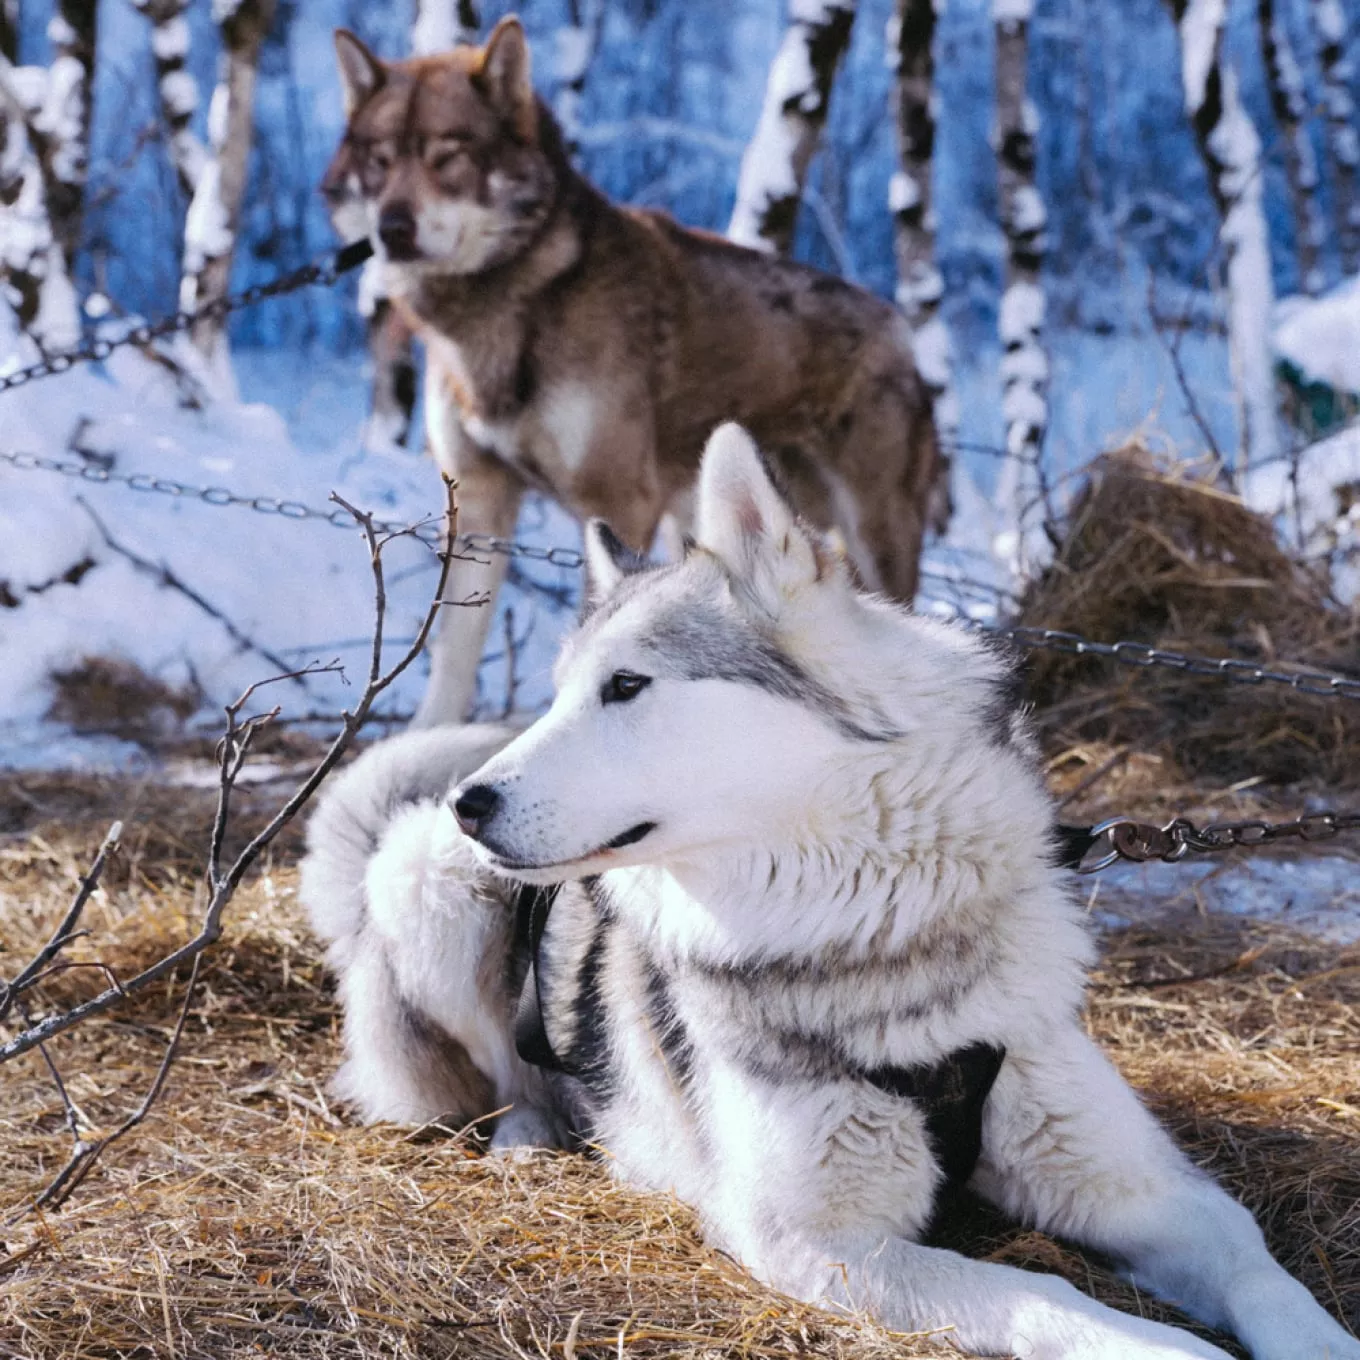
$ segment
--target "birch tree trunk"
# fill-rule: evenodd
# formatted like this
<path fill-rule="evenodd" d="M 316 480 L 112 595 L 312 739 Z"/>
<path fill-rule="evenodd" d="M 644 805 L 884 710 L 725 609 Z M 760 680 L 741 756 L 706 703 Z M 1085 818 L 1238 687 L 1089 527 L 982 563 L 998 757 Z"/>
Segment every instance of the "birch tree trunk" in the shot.
<path fill-rule="evenodd" d="M 759 122 L 741 163 L 735 205 L 727 235 L 734 242 L 775 254 L 787 254 L 791 246 L 805 177 L 825 121 L 835 74 L 849 44 L 857 0 L 789 0 L 789 27 L 771 66 Z"/>
<path fill-rule="evenodd" d="M 190 0 L 132 0 L 135 6 L 152 24 L 151 46 L 155 64 L 159 107 L 166 131 L 168 154 L 182 192 L 191 202 L 207 159 L 207 151 L 193 130 L 192 121 L 200 100 L 198 84 L 187 68 L 191 32 L 184 16 Z"/>
<path fill-rule="evenodd" d="M 1348 276 L 1360 271 L 1360 131 L 1356 125 L 1356 107 L 1351 92 L 1353 69 L 1347 47 L 1348 38 L 1345 14 L 1340 0 L 1310 0 L 1312 23 L 1317 41 L 1323 88 L 1323 105 L 1326 121 L 1328 153 L 1332 175 L 1338 238 L 1343 272 Z"/>
<path fill-rule="evenodd" d="M 91 96 L 95 58 L 97 0 L 61 0 L 47 29 L 54 51 L 53 60 L 47 72 L 47 89 L 42 107 L 31 125 L 47 185 L 48 211 L 54 236 L 63 253 L 68 273 L 73 269 L 81 243 L 92 101 Z"/>
<path fill-rule="evenodd" d="M 1001 553 L 1016 574 L 1027 574 L 1030 566 L 1031 514 L 1043 506 L 1042 447 L 1047 428 L 1049 363 L 1042 339 L 1046 308 L 1041 276 L 1046 247 L 1047 213 L 1036 183 L 1038 113 L 1027 94 L 1028 32 L 1033 0 L 993 0 L 996 47 L 996 108 L 995 147 L 997 156 L 999 217 L 1006 241 L 1006 280 L 999 312 L 999 333 L 1003 349 L 1001 368 L 1006 449 L 1012 457 L 1003 463 L 996 493 L 997 508 L 1003 518 Z"/>
<path fill-rule="evenodd" d="M 1326 284 L 1320 256 L 1326 237 L 1326 226 L 1317 197 L 1319 185 L 1318 167 L 1307 125 L 1308 107 L 1303 75 L 1275 0 L 1258 0 L 1257 15 L 1261 45 L 1272 108 L 1282 139 L 1286 174 L 1296 235 L 1296 247 L 1303 293 L 1318 295 Z"/>
<path fill-rule="evenodd" d="M 418 0 L 411 35 L 412 52 L 418 56 L 438 54 L 455 46 L 476 42 L 481 25 L 481 21 L 476 0 Z"/>
<path fill-rule="evenodd" d="M 95 44 L 95 2 L 67 0 L 51 20 L 48 31 L 56 52 L 50 68 L 15 66 L 7 55 L 0 55 L 0 208 L 0 282 L 22 328 L 43 351 L 68 347 L 79 339 L 81 321 L 71 273 L 81 242 L 88 149 L 91 77 Z"/>
<path fill-rule="evenodd" d="M 895 77 L 897 138 L 900 166 L 889 184 L 889 204 L 893 219 L 897 277 L 896 300 L 912 328 L 916 364 L 933 397 L 936 424 L 943 443 L 949 444 L 957 434 L 958 418 L 956 401 L 951 389 L 951 343 L 941 309 L 944 279 L 937 265 L 932 187 L 935 111 L 933 47 L 937 0 L 897 0 L 894 14 L 887 24 L 886 43 L 889 61 Z"/>
<path fill-rule="evenodd" d="M 222 44 L 217 82 L 209 108 L 209 148 L 198 177 L 186 217 L 184 258 L 180 294 L 181 308 L 196 309 L 227 295 L 253 137 L 253 105 L 260 46 L 273 18 L 274 0 L 220 0 L 216 7 Z M 194 345 L 218 370 L 225 369 L 225 319 L 203 318 L 190 332 Z"/>
<path fill-rule="evenodd" d="M 599 44 L 604 18 L 604 0 L 569 0 L 568 11 L 569 23 L 558 29 L 555 35 L 555 70 L 556 90 L 553 103 L 554 112 L 562 131 L 567 151 L 574 157 L 578 149 L 580 126 L 580 108 L 587 76 Z"/>
<path fill-rule="evenodd" d="M 1259 136 L 1240 100 L 1236 75 L 1222 57 L 1227 0 L 1166 0 L 1178 27 L 1185 103 L 1220 219 L 1219 233 L 1226 284 L 1230 356 L 1237 399 L 1242 450 L 1247 465 L 1274 456 L 1278 448 L 1270 326 L 1274 298 L 1266 224 L 1263 211 Z"/>

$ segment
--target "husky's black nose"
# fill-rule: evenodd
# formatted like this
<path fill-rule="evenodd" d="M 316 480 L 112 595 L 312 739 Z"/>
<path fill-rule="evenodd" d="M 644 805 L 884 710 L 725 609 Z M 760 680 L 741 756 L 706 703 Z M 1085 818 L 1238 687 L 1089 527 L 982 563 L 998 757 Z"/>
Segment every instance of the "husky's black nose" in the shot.
<path fill-rule="evenodd" d="M 475 839 L 494 815 L 500 803 L 500 796 L 494 787 L 484 784 L 475 784 L 456 792 L 452 806 L 458 823 L 463 831 Z"/>
<path fill-rule="evenodd" d="M 380 216 L 378 233 L 387 256 L 394 261 L 407 261 L 417 258 L 417 225 L 409 204 L 398 202 L 384 207 Z"/>

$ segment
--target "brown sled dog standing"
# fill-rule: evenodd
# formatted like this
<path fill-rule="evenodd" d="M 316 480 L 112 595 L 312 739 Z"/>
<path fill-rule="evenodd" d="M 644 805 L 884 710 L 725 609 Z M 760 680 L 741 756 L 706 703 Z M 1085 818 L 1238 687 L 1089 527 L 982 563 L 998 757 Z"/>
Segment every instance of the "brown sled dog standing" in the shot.
<path fill-rule="evenodd" d="M 615 207 L 571 168 L 553 117 L 531 89 L 529 48 L 517 19 L 499 23 L 484 47 L 464 46 L 438 56 L 383 64 L 346 30 L 335 35 L 348 115 L 347 132 L 322 184 L 337 228 L 348 240 L 369 234 L 376 248 L 385 290 L 426 344 L 428 435 L 439 466 L 459 479 L 463 529 L 509 536 L 524 488 L 541 488 L 579 517 L 602 516 L 639 552 L 648 549 L 663 521 L 677 536 L 688 526 L 691 487 L 706 438 L 724 420 L 739 420 L 773 459 L 798 510 L 820 526 L 838 528 L 862 581 L 904 600 L 914 596 L 925 520 L 942 469 L 927 394 L 913 363 L 906 323 L 888 303 L 829 276 L 679 226 L 665 214 Z M 455 609 L 443 620 L 418 725 L 461 720 L 474 694 L 475 673 L 491 610 Z M 450 587 L 451 599 L 487 584 L 486 567 L 471 566 Z"/>

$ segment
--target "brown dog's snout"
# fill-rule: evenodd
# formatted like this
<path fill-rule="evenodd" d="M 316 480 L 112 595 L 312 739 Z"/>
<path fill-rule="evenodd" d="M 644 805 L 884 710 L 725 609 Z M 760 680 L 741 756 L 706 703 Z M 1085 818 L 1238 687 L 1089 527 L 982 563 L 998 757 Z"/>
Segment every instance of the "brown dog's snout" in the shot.
<path fill-rule="evenodd" d="M 402 200 L 384 206 L 380 214 L 378 234 L 387 256 L 394 261 L 407 261 L 415 259 L 418 255 L 417 238 L 417 225 L 410 205 Z"/>

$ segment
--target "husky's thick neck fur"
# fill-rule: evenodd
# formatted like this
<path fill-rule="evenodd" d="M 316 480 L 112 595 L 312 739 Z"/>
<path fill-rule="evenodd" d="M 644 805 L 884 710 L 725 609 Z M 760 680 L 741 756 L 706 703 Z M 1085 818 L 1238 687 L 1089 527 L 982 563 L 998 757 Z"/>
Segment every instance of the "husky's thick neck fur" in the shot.
<path fill-rule="evenodd" d="M 641 568 L 600 525 L 589 527 L 587 613 L 558 663 L 558 699 L 549 714 L 476 776 L 496 808 L 470 829 L 489 865 L 538 883 L 599 874 L 601 899 L 665 965 L 713 972 L 781 967 L 788 955 L 816 956 L 841 968 L 884 965 L 907 992 L 914 958 L 961 997 L 1023 953 L 1024 935 L 1042 932 L 1068 965 L 1046 979 L 1048 1006 L 1077 1006 L 1087 948 L 1053 859 L 1049 808 L 1026 723 L 1016 704 L 1011 659 L 976 636 L 860 591 L 834 548 L 794 516 L 774 488 L 748 436 L 729 425 L 709 443 L 700 482 L 698 540 L 681 564 Z M 625 702 L 610 696 L 620 674 L 643 686 Z"/>

